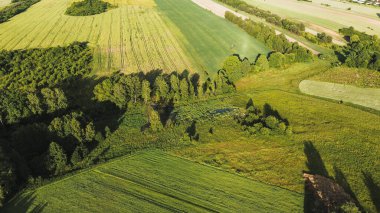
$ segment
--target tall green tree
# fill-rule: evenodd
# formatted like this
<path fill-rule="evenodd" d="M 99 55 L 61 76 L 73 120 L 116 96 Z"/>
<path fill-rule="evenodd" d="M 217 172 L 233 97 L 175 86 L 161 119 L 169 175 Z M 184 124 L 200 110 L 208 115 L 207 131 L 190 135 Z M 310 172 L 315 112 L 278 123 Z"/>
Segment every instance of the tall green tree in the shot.
<path fill-rule="evenodd" d="M 150 127 L 151 130 L 157 132 L 155 131 L 159 131 L 163 129 L 163 125 L 162 125 L 160 117 L 158 112 L 156 111 L 152 108 L 151 107 L 148 111 L 148 115 Z"/>
<path fill-rule="evenodd" d="M 57 175 L 61 174 L 65 171 L 67 160 L 66 153 L 65 155 L 64 151 L 59 144 L 55 142 L 51 142 L 49 146 L 49 148 L 46 154 L 46 162 L 45 160 L 46 165 L 46 169 L 53 175 Z"/>
<path fill-rule="evenodd" d="M 269 69 L 269 64 L 268 60 L 266 56 L 261 54 L 257 59 L 255 63 L 255 68 L 256 66 L 257 71 L 264 71 Z"/>
<path fill-rule="evenodd" d="M 151 97 L 151 90 L 149 81 L 145 80 L 143 80 L 142 83 L 142 98 L 145 104 L 149 102 Z"/>
<path fill-rule="evenodd" d="M 186 78 L 183 78 L 180 82 L 180 88 L 181 98 L 184 100 L 188 100 L 189 98 L 189 86 L 188 82 Z"/>

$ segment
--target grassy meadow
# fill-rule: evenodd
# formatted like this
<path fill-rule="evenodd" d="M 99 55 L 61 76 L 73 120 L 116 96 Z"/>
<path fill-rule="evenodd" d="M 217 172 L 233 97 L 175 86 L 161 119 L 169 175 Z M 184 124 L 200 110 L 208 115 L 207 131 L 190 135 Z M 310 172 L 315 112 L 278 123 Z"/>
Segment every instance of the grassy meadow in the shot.
<path fill-rule="evenodd" d="M 30 212 L 38 210 L 38 212 L 54 212 L 58 210 L 68 212 L 124 212 L 136 211 L 155 212 L 216 212 L 224 212 L 240 210 L 244 212 L 253 211 L 280 212 L 297 212 L 302 211 L 303 203 L 303 198 L 301 194 L 277 187 L 258 182 L 210 167 L 191 162 L 165 153 L 161 151 L 149 151 L 137 153 L 131 156 L 121 158 L 69 177 L 22 194 L 14 198 L 6 208 L 4 212 Z"/>
<path fill-rule="evenodd" d="M 236 107 L 244 107 L 249 98 L 253 98 L 254 103 L 261 107 L 267 103 L 283 117 L 287 119 L 292 127 L 294 134 L 290 136 L 251 136 L 241 130 L 235 120 L 227 117 L 216 121 L 201 120 L 197 126 L 200 136 L 199 145 L 179 149 L 173 152 L 177 155 L 200 162 L 213 165 L 227 170 L 236 172 L 251 178 L 299 192 L 303 192 L 304 186 L 302 171 L 310 171 L 306 163 L 313 164 L 317 169 L 326 171 L 327 175 L 334 178 L 352 194 L 367 211 L 375 212 L 379 202 L 376 197 L 376 186 L 380 184 L 379 162 L 380 150 L 379 135 L 380 129 L 379 125 L 380 119 L 378 113 L 372 113 L 333 101 L 321 99 L 301 94 L 297 88 L 301 80 L 325 72 L 330 69 L 328 64 L 318 62 L 314 64 L 299 64 L 284 70 L 273 70 L 250 76 L 241 80 L 237 83 L 238 95 L 221 101 L 225 104 L 230 104 Z M 321 159 L 317 162 L 311 162 L 307 160 L 319 155 Z M 208 132 L 212 126 L 214 134 Z"/>
<path fill-rule="evenodd" d="M 215 16 L 214 14 L 198 6 L 190 0 L 156 0 L 157 6 L 162 13 L 172 22 L 173 22 L 180 31 L 186 37 L 186 44 L 187 49 L 194 59 L 200 64 L 202 69 L 211 73 L 216 71 L 221 67 L 220 65 L 226 57 L 232 54 L 239 54 L 242 58 L 246 57 L 252 59 L 256 58 L 257 54 L 262 53 L 268 53 L 269 49 L 262 43 L 246 33 L 238 27 L 220 17 Z"/>
<path fill-rule="evenodd" d="M 6 6 L 11 3 L 11 0 L 0 0 L 0 11 L 2 7 Z"/>
<path fill-rule="evenodd" d="M 316 30 L 321 27 L 329 29 L 337 32 L 339 28 L 352 26 L 357 30 L 366 32 L 370 34 L 375 34 L 380 35 L 380 22 L 377 13 L 379 13 L 379 9 L 372 7 L 363 6 L 358 4 L 344 3 L 336 1 L 318 0 L 310 2 L 289 0 L 268 0 L 264 1 L 260 0 L 244 0 L 248 3 L 257 7 L 268 10 L 283 17 L 294 19 L 307 23 L 311 28 Z M 327 7 L 320 4 L 329 4 L 331 7 Z M 351 10 L 347 10 L 347 8 L 351 8 Z"/>

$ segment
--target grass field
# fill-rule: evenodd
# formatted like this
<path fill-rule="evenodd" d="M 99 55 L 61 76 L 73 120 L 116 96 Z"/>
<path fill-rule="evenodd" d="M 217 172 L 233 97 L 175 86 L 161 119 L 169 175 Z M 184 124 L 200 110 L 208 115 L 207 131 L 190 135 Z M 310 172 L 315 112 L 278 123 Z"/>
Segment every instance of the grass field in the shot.
<path fill-rule="evenodd" d="M 14 17 L 11 21 L 0 25 L 0 49 L 15 49 L 39 47 L 45 47 L 61 45 L 66 45 L 74 41 L 89 41 L 95 52 L 95 70 L 100 71 L 111 71 L 120 69 L 125 72 L 148 71 L 155 69 L 162 69 L 165 71 L 183 71 L 184 69 L 195 70 L 191 60 L 187 55 L 181 46 L 180 35 L 175 36 L 172 32 L 173 26 L 168 23 L 164 22 L 154 6 L 154 0 L 146 0 L 139 2 L 128 0 L 112 1 L 110 2 L 119 7 L 98 15 L 83 17 L 73 17 L 64 15 L 66 8 L 70 5 L 70 1 L 66 1 L 42 0 L 27 11 Z"/>
<path fill-rule="evenodd" d="M 320 97 L 327 98 L 339 101 L 347 102 L 378 110 L 380 111 L 380 88 L 361 88 L 349 85 L 340 84 L 327 82 L 316 81 L 310 80 L 303 80 L 299 86 L 301 92 L 311 95 Z"/>
<path fill-rule="evenodd" d="M 104 164 L 95 168 L 44 186 L 32 192 L 25 193 L 15 198 L 6 208 L 4 212 L 30 212 L 34 209 L 44 212 L 105 212 L 202 212 L 223 212 L 238 211 L 249 212 L 253 211 L 278 212 L 301 212 L 303 207 L 303 199 L 302 195 L 288 190 L 254 181 L 210 167 L 201 165 L 179 158 L 172 156 L 160 151 L 147 151 Z"/>
<path fill-rule="evenodd" d="M 210 12 L 198 6 L 190 0 L 156 0 L 158 8 L 167 16 L 169 20 L 175 24 L 186 38 L 187 42 L 185 44 L 187 49 L 196 60 L 201 64 L 203 69 L 213 73 L 220 68 L 220 65 L 226 57 L 232 54 L 239 54 L 243 57 L 247 57 L 254 60 L 258 53 L 267 53 L 269 50 L 264 44 L 255 39 L 236 26 L 220 17 L 216 16 Z"/>
<path fill-rule="evenodd" d="M 352 26 L 360 31 L 364 31 L 370 34 L 375 34 L 380 35 L 380 22 L 377 14 L 380 10 L 376 8 L 363 6 L 358 4 L 344 3 L 336 1 L 326 0 L 314 0 L 311 2 L 288 0 L 244 0 L 248 3 L 257 7 L 268 10 L 283 17 L 286 17 L 304 22 L 306 22 L 309 27 L 315 30 L 319 31 L 318 28 L 325 28 L 336 31 L 340 28 Z M 322 3 L 331 5 L 329 8 L 320 4 Z M 346 9 L 351 7 L 350 12 Z"/>
<path fill-rule="evenodd" d="M 273 70 L 257 74 L 243 79 L 237 83 L 239 94 L 222 102 L 238 107 L 244 107 L 250 97 L 259 106 L 268 103 L 284 117 L 288 120 L 293 129 L 294 134 L 290 136 L 250 136 L 241 131 L 238 124 L 232 118 L 219 121 L 209 121 L 199 122 L 197 127 L 200 137 L 200 144 L 195 146 L 176 150 L 175 154 L 197 161 L 209 164 L 242 174 L 254 179 L 300 192 L 304 191 L 304 183 L 302 177 L 302 171 L 310 169 L 306 166 L 307 158 L 319 152 L 321 158 L 321 163 L 317 163 L 317 168 L 326 168 L 329 176 L 333 177 L 358 199 L 363 208 L 370 212 L 376 212 L 380 203 L 377 198 L 380 191 L 375 191 L 380 185 L 380 173 L 378 169 L 380 165 L 380 140 L 379 114 L 366 111 L 333 101 L 326 100 L 304 95 L 299 92 L 298 86 L 301 80 L 306 79 L 330 69 L 328 64 L 318 62 L 314 64 L 301 64 L 293 66 L 285 70 Z M 316 149 L 312 152 L 305 148 L 310 141 Z M 209 129 L 213 127 L 214 134 L 209 134 Z"/>

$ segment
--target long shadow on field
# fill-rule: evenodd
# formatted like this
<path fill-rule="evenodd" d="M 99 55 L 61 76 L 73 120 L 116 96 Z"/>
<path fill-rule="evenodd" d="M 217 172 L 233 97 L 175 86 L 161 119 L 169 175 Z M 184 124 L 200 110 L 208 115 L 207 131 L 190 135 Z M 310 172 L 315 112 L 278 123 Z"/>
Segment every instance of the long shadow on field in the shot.
<path fill-rule="evenodd" d="M 267 103 L 264 104 L 263 113 L 265 117 L 269 116 L 273 116 L 277 118 L 279 120 L 283 122 L 287 125 L 289 125 L 289 121 L 281 116 L 277 110 L 273 109 L 271 105 Z"/>
<path fill-rule="evenodd" d="M 380 185 L 375 183 L 375 181 L 370 173 L 366 172 L 362 172 L 363 176 L 363 180 L 369 192 L 370 192 L 370 196 L 374 205 L 375 205 L 377 212 L 380 212 Z"/>
<path fill-rule="evenodd" d="M 314 174 L 322 175 L 326 177 L 328 177 L 328 173 L 324 163 L 319 152 L 311 141 L 305 141 L 304 144 L 304 152 L 307 159 L 305 163 L 308 169 L 307 173 Z M 315 212 L 319 212 L 323 211 L 315 198 L 312 190 L 309 188 L 307 180 L 305 180 L 304 189 L 304 212 L 307 213 Z"/>
<path fill-rule="evenodd" d="M 335 181 L 341 186 L 342 186 L 345 191 L 346 192 L 350 195 L 355 202 L 356 206 L 361 210 L 363 210 L 363 208 L 359 202 L 351 187 L 346 178 L 343 172 L 335 165 L 334 164 Z"/>
<path fill-rule="evenodd" d="M 10 212 L 8 213 L 15 212 L 27 212 L 38 213 L 43 211 L 43 210 L 48 204 L 47 202 L 41 203 L 36 203 L 36 196 L 34 193 L 30 193 L 27 195 L 21 195 L 16 198 L 6 205 L 2 212 Z"/>

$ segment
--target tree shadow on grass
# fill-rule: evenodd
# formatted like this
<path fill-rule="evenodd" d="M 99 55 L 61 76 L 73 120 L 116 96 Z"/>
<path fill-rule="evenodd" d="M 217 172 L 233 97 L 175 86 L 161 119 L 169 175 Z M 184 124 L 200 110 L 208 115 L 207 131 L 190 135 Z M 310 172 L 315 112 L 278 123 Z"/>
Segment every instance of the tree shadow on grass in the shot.
<path fill-rule="evenodd" d="M 265 117 L 272 116 L 276 117 L 279 120 L 283 122 L 287 125 L 289 125 L 289 121 L 281 116 L 277 110 L 273 109 L 271 105 L 267 103 L 264 104 L 263 113 Z"/>
<path fill-rule="evenodd" d="M 371 174 L 367 172 L 362 172 L 363 176 L 363 180 L 370 194 L 370 196 L 375 207 L 378 213 L 379 211 L 380 213 L 380 185 L 376 183 Z"/>
<path fill-rule="evenodd" d="M 196 130 L 196 121 L 193 121 L 191 125 L 192 126 L 189 126 L 186 130 L 186 132 L 191 139 L 192 140 L 198 141 L 199 139 L 199 135 Z"/>
<path fill-rule="evenodd" d="M 43 211 L 43 210 L 48 204 L 47 202 L 41 203 L 37 203 L 35 193 L 29 193 L 26 195 L 22 195 L 22 194 L 18 196 L 4 207 L 1 212 L 9 213 L 16 212 L 25 212 L 38 213 Z"/>
<path fill-rule="evenodd" d="M 342 171 L 335 165 L 334 164 L 333 170 L 334 168 L 335 177 L 335 181 L 341 186 L 342 186 L 346 193 L 347 192 L 355 202 L 356 206 L 361 210 L 363 210 L 363 208 L 359 202 L 351 187 L 346 178 L 346 177 Z"/>
<path fill-rule="evenodd" d="M 310 141 L 305 141 L 304 144 L 304 152 L 307 159 L 305 163 L 308 169 L 307 173 L 314 174 L 322 175 L 326 177 L 328 177 L 328 173 L 319 151 L 315 148 L 314 144 Z M 323 212 L 323 210 L 318 202 L 318 201 L 314 196 L 314 194 L 310 187 L 308 180 L 305 180 L 304 189 L 304 212 L 306 213 L 317 212 Z"/>

